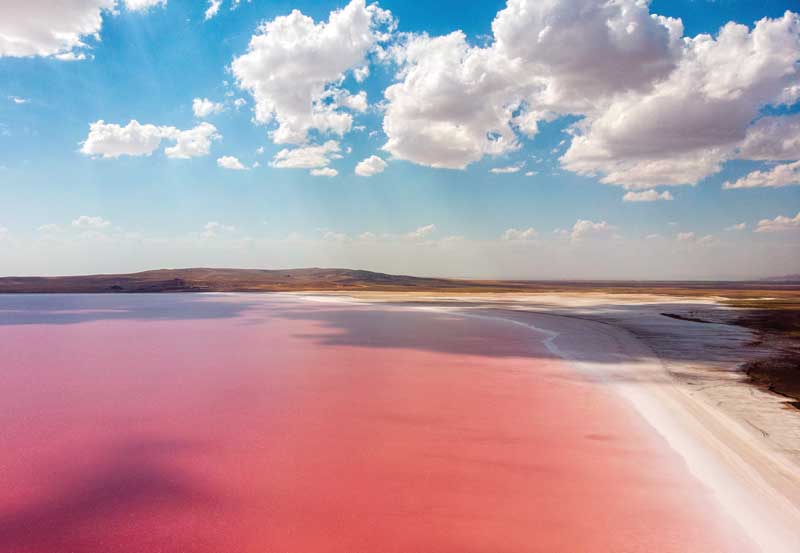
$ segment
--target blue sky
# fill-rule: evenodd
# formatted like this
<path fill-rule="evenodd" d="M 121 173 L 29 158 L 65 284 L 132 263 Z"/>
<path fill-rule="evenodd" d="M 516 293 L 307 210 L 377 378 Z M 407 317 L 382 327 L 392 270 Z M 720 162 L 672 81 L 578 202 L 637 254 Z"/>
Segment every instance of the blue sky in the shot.
<path fill-rule="evenodd" d="M 175 0 L 74 0 L 65 2 L 64 13 L 50 14 L 45 3 L 18 1 L 0 6 L 0 270 L 1 275 L 127 271 L 187 265 L 261 267 L 337 265 L 397 272 L 451 276 L 540 278 L 747 278 L 800 271 L 800 170 L 791 165 L 800 158 L 799 74 L 800 44 L 796 2 L 655 1 L 632 16 L 588 0 L 553 0 L 551 8 L 526 9 L 525 2 L 380 2 L 380 9 L 361 2 L 223 1 L 214 17 L 205 18 L 207 3 Z M 315 163 L 303 156 L 302 168 L 279 167 L 281 150 L 298 153 L 333 140 L 339 150 Z M 167 154 L 178 134 L 214 125 L 206 147 L 176 156 Z M 291 76 L 295 70 L 314 87 L 341 95 L 318 99 L 317 108 L 291 100 L 305 90 Z M 74 18 L 98 13 L 99 24 L 70 28 L 81 44 L 51 38 Z M 130 144 L 130 121 L 138 122 L 159 143 L 145 152 Z M 347 34 L 316 50 L 314 33 L 348 33 L 365 24 L 360 46 Z M 612 43 L 594 33 L 598 18 L 627 30 Z M 350 122 L 327 127 L 309 123 L 316 108 L 324 117 L 345 115 Z M 382 159 L 375 174 L 359 176 L 355 169 L 372 155 Z M 311 18 L 310 26 L 281 19 L 294 9 Z M 337 9 L 357 19 L 336 24 L 329 14 Z M 208 99 L 211 113 L 195 113 L 193 100 Z M 722 37 L 720 28 L 730 21 L 747 26 Z M 288 139 L 275 132 L 282 117 L 287 121 Z M 363 90 L 368 105 L 346 104 Z M 370 75 L 359 83 L 354 70 L 368 66 Z M 773 37 L 764 45 L 754 46 L 757 32 Z M 529 112 L 536 131 L 525 128 L 520 118 Z M 266 39 L 259 50 L 247 46 L 258 35 Z M 705 47 L 693 42 L 702 32 L 711 35 Z M 300 44 L 281 51 L 290 34 Z M 312 176 L 311 171 L 337 171 L 333 176 Z M 225 168 L 233 157 L 241 170 Z"/>

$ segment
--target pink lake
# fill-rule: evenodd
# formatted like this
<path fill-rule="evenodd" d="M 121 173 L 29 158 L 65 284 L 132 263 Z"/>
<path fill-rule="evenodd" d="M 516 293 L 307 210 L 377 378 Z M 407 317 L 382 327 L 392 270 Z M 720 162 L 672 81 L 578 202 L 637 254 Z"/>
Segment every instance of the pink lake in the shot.
<path fill-rule="evenodd" d="M 751 551 L 738 528 L 722 514 L 713 495 L 692 478 L 683 462 L 627 403 L 601 384 L 584 379 L 570 365 L 548 353 L 538 333 L 503 321 L 468 318 L 399 306 L 368 306 L 316 302 L 280 295 L 29 295 L 0 297 L 0 553 L 96 553 L 485 552 L 714 552 Z"/>

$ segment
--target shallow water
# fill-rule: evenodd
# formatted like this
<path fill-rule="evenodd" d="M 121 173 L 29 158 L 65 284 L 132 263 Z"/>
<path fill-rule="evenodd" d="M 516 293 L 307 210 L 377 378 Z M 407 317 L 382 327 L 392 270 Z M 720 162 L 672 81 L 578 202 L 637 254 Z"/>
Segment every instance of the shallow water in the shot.
<path fill-rule="evenodd" d="M 692 479 L 682 462 L 628 405 L 604 386 L 581 379 L 570 366 L 548 353 L 540 335 L 518 325 L 401 307 L 319 303 L 281 295 L 203 295 L 56 295 L 0 297 L 0 551 L 39 552 L 428 552 L 635 551 L 684 552 L 745 551 L 738 530 L 719 513 L 714 498 Z"/>

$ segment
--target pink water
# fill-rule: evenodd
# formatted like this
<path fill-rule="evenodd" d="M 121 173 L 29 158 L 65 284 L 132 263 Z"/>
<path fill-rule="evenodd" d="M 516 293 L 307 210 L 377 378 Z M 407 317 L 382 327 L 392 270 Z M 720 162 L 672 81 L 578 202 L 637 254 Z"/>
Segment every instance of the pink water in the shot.
<path fill-rule="evenodd" d="M 277 296 L 156 295 L 152 296 L 0 296 L 0 553 L 442 552 L 725 552 L 749 550 L 736 527 L 722 514 L 716 500 L 690 476 L 684 464 L 626 403 L 601 384 L 586 381 L 565 363 L 548 355 L 538 335 L 520 326 L 393 307 L 371 307 L 316 303 Z"/>

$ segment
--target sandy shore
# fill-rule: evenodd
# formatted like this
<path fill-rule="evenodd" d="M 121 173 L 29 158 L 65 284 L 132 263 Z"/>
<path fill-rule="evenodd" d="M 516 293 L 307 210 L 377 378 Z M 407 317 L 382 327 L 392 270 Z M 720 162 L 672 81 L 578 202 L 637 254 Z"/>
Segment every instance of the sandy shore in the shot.
<path fill-rule="evenodd" d="M 694 476 L 714 493 L 721 505 L 763 552 L 796 552 L 800 535 L 800 411 L 786 406 L 786 399 L 757 389 L 745 382 L 739 368 L 743 362 L 766 353 L 752 346 L 754 336 L 744 328 L 723 323 L 735 314 L 712 299 L 586 294 L 564 295 L 522 295 L 496 294 L 441 296 L 426 294 L 418 295 L 356 294 L 357 301 L 418 303 L 420 309 L 438 310 L 469 317 L 504 319 L 546 335 L 548 349 L 571 362 L 585 374 L 614 388 L 680 455 Z M 700 323 L 662 315 L 666 313 L 688 316 L 699 311 L 718 320 L 718 324 Z"/>

